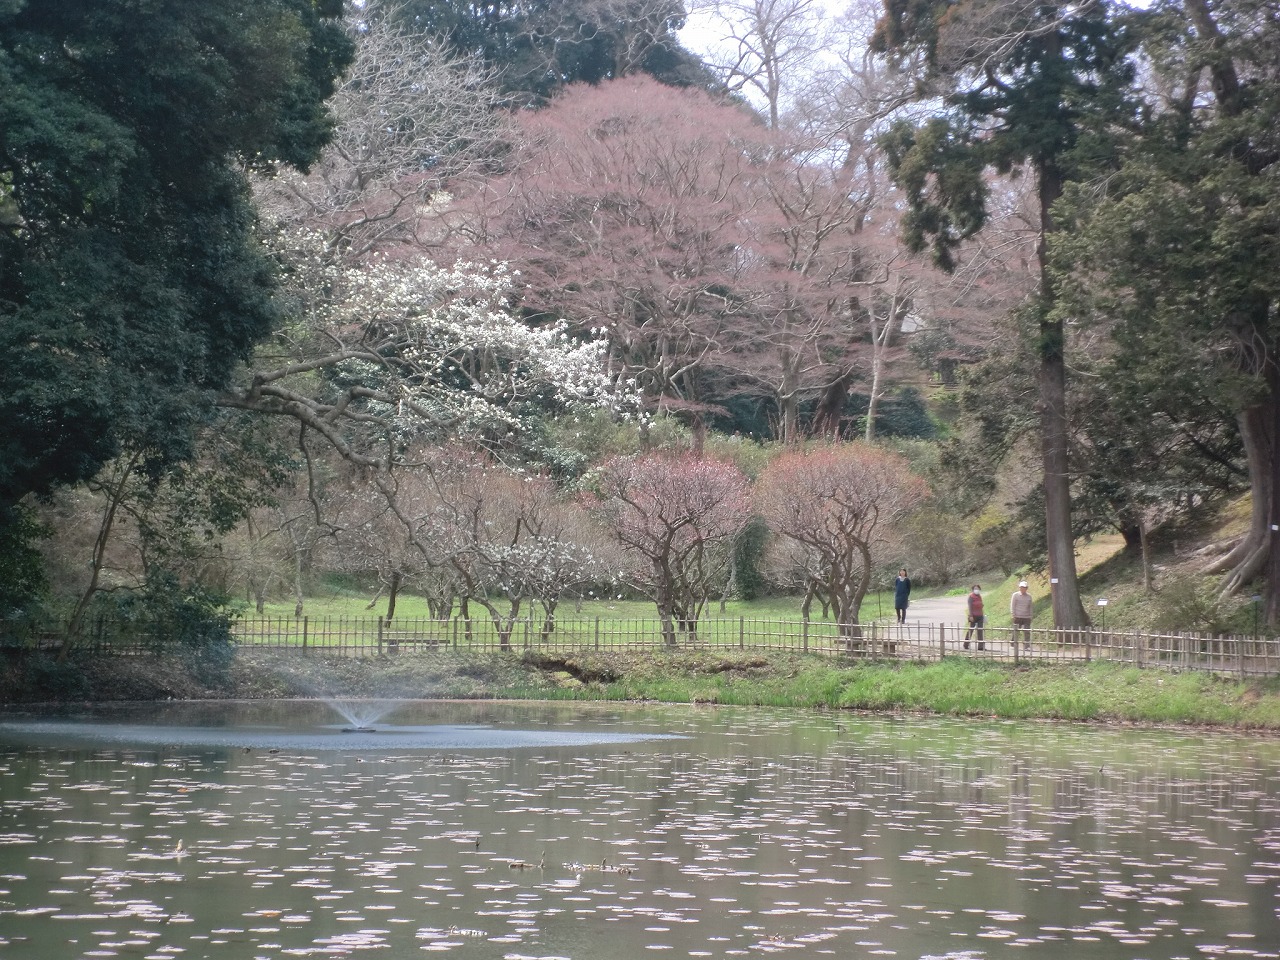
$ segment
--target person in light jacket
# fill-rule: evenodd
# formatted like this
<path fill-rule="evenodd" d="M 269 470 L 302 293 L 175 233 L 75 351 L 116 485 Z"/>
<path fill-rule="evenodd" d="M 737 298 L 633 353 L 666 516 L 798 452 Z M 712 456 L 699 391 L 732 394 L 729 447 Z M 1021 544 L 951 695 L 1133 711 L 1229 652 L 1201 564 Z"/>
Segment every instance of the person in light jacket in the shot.
<path fill-rule="evenodd" d="M 1016 652 L 1020 628 L 1023 634 L 1024 649 L 1030 650 L 1030 631 L 1032 619 L 1034 612 L 1033 599 L 1028 590 L 1028 584 L 1025 580 L 1019 582 L 1017 591 L 1012 594 L 1010 605 L 1010 610 L 1013 626 L 1013 645 Z"/>
<path fill-rule="evenodd" d="M 895 596 L 894 601 L 898 624 L 904 624 L 911 590 L 911 581 L 908 576 L 906 568 L 901 568 L 897 576 L 894 587 Z"/>

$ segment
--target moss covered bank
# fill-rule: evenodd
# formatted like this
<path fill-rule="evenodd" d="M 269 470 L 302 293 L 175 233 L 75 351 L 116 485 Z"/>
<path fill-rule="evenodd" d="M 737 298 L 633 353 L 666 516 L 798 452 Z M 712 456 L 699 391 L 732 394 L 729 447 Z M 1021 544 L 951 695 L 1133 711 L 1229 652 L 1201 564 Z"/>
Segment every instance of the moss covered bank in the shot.
<path fill-rule="evenodd" d="M 33 655 L 6 662 L 0 680 L 0 700 L 8 704 L 79 701 L 318 697 L 558 699 L 683 702 L 924 713 L 959 716 L 1192 725 L 1280 731 L 1280 680 L 1240 681 L 1197 674 L 1175 674 L 1096 663 L 1082 666 L 1008 666 L 956 658 L 930 664 L 847 662 L 795 655 L 677 652 L 619 656 L 529 654 L 514 656 L 456 654 L 355 659 L 242 652 L 227 663 L 212 664 L 175 657 L 100 659 L 60 663 Z"/>

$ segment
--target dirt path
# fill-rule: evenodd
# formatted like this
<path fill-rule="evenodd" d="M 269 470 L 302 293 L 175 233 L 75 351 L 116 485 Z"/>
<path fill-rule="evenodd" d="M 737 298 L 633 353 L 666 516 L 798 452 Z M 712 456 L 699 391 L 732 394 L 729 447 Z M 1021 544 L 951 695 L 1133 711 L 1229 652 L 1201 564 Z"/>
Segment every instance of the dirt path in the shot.
<path fill-rule="evenodd" d="M 954 649 L 958 652 L 964 649 L 962 633 L 967 625 L 966 594 L 913 600 L 909 603 L 906 622 L 902 627 L 896 627 L 893 610 L 887 611 L 875 621 L 887 632 L 881 635 L 888 639 L 905 642 L 910 648 L 923 644 L 932 650 L 938 648 L 941 640 L 946 639 L 940 648 L 949 653 Z M 994 654 L 1013 655 L 1012 638 L 1009 628 L 988 628 L 984 633 L 984 650 Z M 1007 599 L 994 598 L 984 593 L 984 599 L 988 609 L 995 603 L 1008 603 Z"/>
<path fill-rule="evenodd" d="M 907 618 L 908 624 L 915 622 L 933 624 L 944 623 L 951 624 L 960 623 L 966 620 L 966 597 L 961 596 L 936 597 L 910 601 L 907 610 Z M 887 611 L 880 621 L 888 623 L 893 621 L 893 611 Z"/>

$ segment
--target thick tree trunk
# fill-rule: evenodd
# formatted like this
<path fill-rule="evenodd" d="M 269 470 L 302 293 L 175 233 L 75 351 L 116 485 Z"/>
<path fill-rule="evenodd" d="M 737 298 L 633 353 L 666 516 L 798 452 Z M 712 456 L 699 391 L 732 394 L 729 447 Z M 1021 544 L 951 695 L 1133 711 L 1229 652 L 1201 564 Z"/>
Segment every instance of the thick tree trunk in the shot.
<path fill-rule="evenodd" d="M 1045 346 L 1039 376 L 1047 544 L 1054 625 L 1060 628 L 1081 627 L 1088 623 L 1079 595 L 1071 520 L 1071 503 L 1067 440 L 1065 363 L 1061 351 L 1062 329 L 1059 323 L 1041 322 L 1042 341 L 1057 342 L 1057 346 Z"/>
<path fill-rule="evenodd" d="M 841 429 L 841 417 L 848 395 L 851 373 L 846 373 L 829 384 L 823 391 L 814 414 L 812 430 L 815 435 L 834 441 L 840 439 Z"/>
<path fill-rule="evenodd" d="M 1251 494 L 1251 519 L 1248 533 L 1229 551 L 1206 567 L 1204 573 L 1232 572 L 1223 585 L 1224 595 L 1229 595 L 1238 586 L 1236 572 L 1267 543 L 1269 507 L 1273 485 L 1271 481 L 1271 453 L 1268 435 L 1271 428 L 1271 404 L 1258 404 L 1239 412 L 1236 419 L 1245 454 Z"/>
<path fill-rule="evenodd" d="M 1138 553 L 1143 547 L 1145 532 L 1145 523 L 1140 517 L 1135 519 L 1123 518 L 1118 522 L 1118 530 L 1124 541 L 1124 548 L 1127 553 Z"/>
<path fill-rule="evenodd" d="M 708 430 L 705 418 L 700 411 L 693 415 L 691 426 L 691 437 L 690 441 L 691 453 L 697 457 L 703 457 Z"/>
<path fill-rule="evenodd" d="M 1280 404 L 1275 400 L 1280 384 L 1274 365 L 1270 363 L 1266 380 L 1272 394 L 1266 400 L 1243 411 L 1236 418 L 1245 452 L 1251 490 L 1251 519 L 1248 533 L 1234 548 L 1205 568 L 1205 573 L 1227 572 L 1219 594 L 1224 597 L 1237 593 L 1260 577 L 1264 577 L 1263 604 L 1266 625 L 1273 628 L 1280 619 L 1280 571 L 1276 559 L 1280 533 L 1273 528 L 1280 516 L 1280 482 Z"/>
<path fill-rule="evenodd" d="M 1280 359 L 1272 355 L 1268 366 L 1267 379 L 1271 412 L 1270 450 L 1271 454 L 1268 478 L 1270 484 L 1269 515 L 1267 519 L 1268 569 L 1264 598 L 1265 623 L 1268 628 L 1275 628 L 1280 622 Z"/>
<path fill-rule="evenodd" d="M 1060 629 L 1086 626 L 1088 620 L 1079 596 L 1071 517 L 1071 499 L 1068 454 L 1069 426 L 1066 398 L 1065 333 L 1062 321 L 1053 319 L 1051 311 L 1056 295 L 1046 263 L 1046 240 L 1053 228 L 1050 209 L 1063 191 L 1060 171 L 1042 164 L 1038 170 L 1041 228 L 1037 251 L 1041 276 L 1039 394 L 1046 519 L 1046 534 L 1054 625 Z"/>

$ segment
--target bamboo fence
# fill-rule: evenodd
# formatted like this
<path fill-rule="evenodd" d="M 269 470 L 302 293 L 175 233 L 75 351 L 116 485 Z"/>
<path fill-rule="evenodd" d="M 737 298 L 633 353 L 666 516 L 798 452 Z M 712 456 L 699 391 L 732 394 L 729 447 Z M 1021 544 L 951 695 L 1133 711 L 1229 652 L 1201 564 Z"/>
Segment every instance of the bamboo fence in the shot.
<path fill-rule="evenodd" d="M 515 621 L 505 639 L 489 618 L 436 620 L 427 618 L 320 617 L 241 618 L 232 625 L 237 647 L 247 650 L 267 649 L 302 654 L 355 657 L 446 654 L 454 651 L 635 652 L 664 650 L 731 650 L 805 653 L 841 658 L 893 659 L 924 662 L 955 656 L 1010 663 L 1063 664 L 1105 660 L 1139 667 L 1256 677 L 1280 674 L 1280 637 L 1220 636 L 1189 632 L 1165 633 L 1093 628 L 1066 630 L 1034 628 L 1015 645 L 1011 627 L 985 627 L 981 650 L 975 635 L 965 647 L 966 626 L 956 623 L 867 623 L 842 631 L 835 622 L 710 616 L 676 631 L 676 646 L 667 647 L 661 619 L 558 618 L 548 623 L 538 616 Z M 119 624 L 99 620 L 90 624 L 74 644 L 74 650 L 103 655 L 144 655 L 173 647 L 137 624 Z M 13 651 L 62 648 L 66 630 L 55 627 L 25 631 L 21 636 L 0 634 L 0 646 Z"/>

